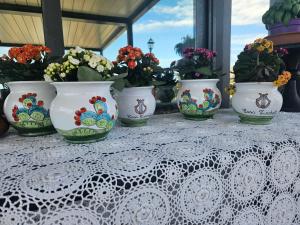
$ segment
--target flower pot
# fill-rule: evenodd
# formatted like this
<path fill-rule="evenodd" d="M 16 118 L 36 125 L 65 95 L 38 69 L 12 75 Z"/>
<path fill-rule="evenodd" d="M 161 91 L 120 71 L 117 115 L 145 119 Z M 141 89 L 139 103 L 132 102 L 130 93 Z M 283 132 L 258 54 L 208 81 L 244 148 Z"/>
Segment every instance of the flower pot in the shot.
<path fill-rule="evenodd" d="M 29 136 L 36 136 L 48 134 L 55 132 L 55 130 L 52 125 L 49 112 L 50 105 L 56 94 L 55 89 L 50 83 L 42 81 L 30 81 L 26 82 L 22 81 L 17 82 L 12 82 L 6 83 L 10 89 L 10 93 L 7 97 L 4 103 L 4 112 L 9 123 L 18 131 L 20 135 Z"/>
<path fill-rule="evenodd" d="M 172 101 L 174 98 L 175 97 L 174 86 L 159 86 L 155 88 L 156 92 L 156 98 L 159 100 L 163 103 L 168 103 L 172 102 Z"/>
<path fill-rule="evenodd" d="M 180 88 L 177 97 L 177 103 L 180 111 L 186 119 L 197 120 L 205 120 L 213 117 L 219 108 L 221 104 L 221 94 L 219 90 L 216 85 L 219 80 L 217 79 L 202 79 L 197 80 L 184 80 L 180 81 Z"/>
<path fill-rule="evenodd" d="M 146 124 L 148 120 L 153 114 L 156 106 L 156 102 L 152 92 L 153 90 L 153 86 L 149 86 L 145 87 L 139 87 L 125 88 L 118 94 L 117 99 L 118 104 L 119 108 L 119 119 L 124 126 L 142 126 Z"/>
<path fill-rule="evenodd" d="M 269 31 L 270 35 L 277 35 L 285 33 L 296 33 L 300 32 L 300 19 L 296 18 L 297 19 L 292 19 L 290 20 L 288 25 L 282 24 L 284 23 L 279 23 L 274 25 L 269 28 Z"/>
<path fill-rule="evenodd" d="M 278 91 L 277 87 L 274 86 L 272 82 L 263 82 L 259 83 L 256 82 L 252 83 L 236 83 L 236 92 L 232 99 L 232 106 L 239 116 L 242 123 L 262 125 L 265 124 L 269 124 L 273 118 L 275 114 L 279 112 L 282 106 L 283 100 L 281 93 Z"/>
<path fill-rule="evenodd" d="M 9 89 L 1 89 L 0 87 L 0 137 L 7 132 L 9 128 L 9 124 L 5 117 L 3 110 L 4 102 L 6 98 L 9 93 Z"/>
<path fill-rule="evenodd" d="M 50 113 L 53 124 L 57 131 L 64 137 L 66 141 L 73 143 L 87 143 L 99 141 L 105 139 L 110 131 L 114 127 L 117 116 L 117 108 L 115 100 L 112 97 L 110 93 L 110 87 L 113 82 L 56 82 L 52 83 L 56 88 L 57 94 L 51 105 Z"/>

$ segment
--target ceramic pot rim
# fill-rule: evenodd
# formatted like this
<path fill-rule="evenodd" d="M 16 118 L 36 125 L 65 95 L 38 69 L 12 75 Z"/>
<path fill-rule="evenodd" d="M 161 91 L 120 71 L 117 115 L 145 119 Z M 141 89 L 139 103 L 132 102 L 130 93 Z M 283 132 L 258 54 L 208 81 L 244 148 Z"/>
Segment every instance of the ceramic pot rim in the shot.
<path fill-rule="evenodd" d="M 186 80 L 181 80 L 178 82 L 184 82 L 182 83 L 187 82 L 185 83 L 191 82 L 191 83 L 195 81 L 207 81 L 205 82 L 210 81 L 218 82 L 220 79 L 188 79 Z"/>
<path fill-rule="evenodd" d="M 273 87 L 273 82 L 238 82 L 235 84 L 241 86 L 246 85 L 272 85 Z"/>
<path fill-rule="evenodd" d="M 5 83 L 9 85 L 10 84 L 46 84 L 46 83 L 50 84 L 53 82 L 43 81 L 9 81 L 11 82 L 7 82 Z"/>
<path fill-rule="evenodd" d="M 63 84 L 70 85 L 86 84 L 112 84 L 115 82 L 113 81 L 75 81 L 73 82 L 53 82 L 50 84 L 55 85 L 65 85 Z"/>
<path fill-rule="evenodd" d="M 145 89 L 154 88 L 154 86 L 144 86 L 140 87 L 126 87 L 123 89 Z"/>

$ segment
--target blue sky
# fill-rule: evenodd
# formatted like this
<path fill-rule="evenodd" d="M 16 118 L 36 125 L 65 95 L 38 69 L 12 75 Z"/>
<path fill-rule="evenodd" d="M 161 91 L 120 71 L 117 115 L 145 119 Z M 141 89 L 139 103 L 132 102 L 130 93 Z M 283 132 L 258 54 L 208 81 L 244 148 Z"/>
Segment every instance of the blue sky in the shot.
<path fill-rule="evenodd" d="M 160 2 L 139 20 L 135 24 L 133 28 L 134 36 L 134 45 L 139 47 L 148 52 L 147 42 L 151 36 L 155 41 L 154 52 L 160 60 L 162 66 L 167 67 L 174 60 L 180 57 L 174 52 L 174 47 L 176 43 L 180 42 L 182 37 L 186 35 L 190 35 L 193 36 L 193 0 L 160 0 Z M 250 42 L 256 38 L 266 36 L 267 32 L 261 21 L 262 14 L 269 8 L 269 0 L 233 0 L 232 21 L 231 59 L 231 64 L 233 65 L 236 59 L 237 54 L 243 49 L 244 45 Z M 116 41 L 112 44 L 104 51 L 104 55 L 113 61 L 119 48 L 126 45 L 126 32 Z"/>
<path fill-rule="evenodd" d="M 153 51 L 160 60 L 162 66 L 167 67 L 174 60 L 179 59 L 174 50 L 174 46 L 181 41 L 181 38 L 187 35 L 193 36 L 193 0 L 160 0 L 160 2 L 134 24 L 133 30 L 134 34 L 134 45 L 141 48 L 144 52 L 148 52 L 147 42 L 151 36 L 155 43 Z M 266 36 L 267 32 L 261 21 L 261 16 L 268 8 L 269 4 L 269 0 L 233 0 L 232 21 L 231 56 L 231 64 L 233 65 L 236 59 L 237 54 L 242 50 L 245 44 L 250 42 L 256 38 Z M 127 45 L 126 32 L 110 45 L 110 46 L 104 50 L 104 55 L 111 60 L 114 60 L 120 47 Z M 0 48 L 0 54 L 6 53 L 9 48 Z"/>

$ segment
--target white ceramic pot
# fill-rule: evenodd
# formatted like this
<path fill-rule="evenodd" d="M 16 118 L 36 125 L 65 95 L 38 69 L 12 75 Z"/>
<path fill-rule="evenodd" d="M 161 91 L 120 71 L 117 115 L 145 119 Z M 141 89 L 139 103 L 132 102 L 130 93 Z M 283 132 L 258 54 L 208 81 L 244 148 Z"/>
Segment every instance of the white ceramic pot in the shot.
<path fill-rule="evenodd" d="M 118 112 L 116 102 L 112 97 L 110 91 L 110 87 L 113 82 L 108 82 L 57 82 L 51 83 L 56 87 L 57 93 L 57 97 L 52 101 L 50 113 L 53 124 L 57 131 L 68 141 L 72 143 L 86 143 L 93 142 L 105 139 L 110 131 L 114 127 Z"/>
<path fill-rule="evenodd" d="M 56 132 L 52 125 L 49 112 L 50 105 L 56 94 L 55 89 L 50 83 L 42 81 L 20 81 L 18 82 L 8 82 L 7 84 L 10 90 L 10 93 L 6 99 L 4 105 L 4 112 L 8 120 L 13 127 L 18 131 L 20 135 L 29 136 L 36 136 L 48 134 Z"/>
<path fill-rule="evenodd" d="M 125 88 L 117 95 L 117 99 L 119 110 L 119 119 L 124 126 L 142 126 L 146 124 L 148 119 L 154 114 L 156 103 L 155 99 L 153 95 L 153 86 L 149 86 L 145 87 L 139 87 Z"/>
<path fill-rule="evenodd" d="M 277 114 L 280 110 L 283 103 L 283 99 L 281 94 L 272 82 L 263 82 L 259 83 L 256 82 L 252 83 L 236 83 L 236 92 L 232 99 L 232 106 L 239 115 L 241 122 L 251 124 L 269 124 L 276 113 Z"/>
<path fill-rule="evenodd" d="M 214 117 L 213 116 L 221 106 L 221 94 L 219 90 L 216 85 L 219 80 L 217 79 L 197 79 L 193 80 L 184 80 L 180 81 L 180 87 L 179 91 L 177 95 L 177 101 L 178 107 L 180 111 L 187 119 L 198 120 L 203 120 Z"/>

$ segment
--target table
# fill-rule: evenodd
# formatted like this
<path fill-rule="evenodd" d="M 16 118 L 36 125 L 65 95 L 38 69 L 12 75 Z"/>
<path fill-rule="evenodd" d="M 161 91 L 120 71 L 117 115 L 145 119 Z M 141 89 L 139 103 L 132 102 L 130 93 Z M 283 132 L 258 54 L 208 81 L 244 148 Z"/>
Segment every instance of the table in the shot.
<path fill-rule="evenodd" d="M 159 115 L 152 118 L 148 126 L 137 128 L 116 127 L 105 141 L 92 144 L 75 145 L 64 142 L 58 134 L 42 137 L 27 138 L 18 136 L 12 130 L 7 137 L 0 140 L 0 224 L 11 225 L 27 224 L 50 225 L 113 225 L 159 225 L 166 224 L 189 225 L 203 224 L 250 225 L 293 225 L 300 224 L 300 176 L 299 172 L 300 114 L 280 113 L 274 120 L 273 124 L 264 126 L 245 125 L 238 122 L 238 117 L 230 110 L 222 110 L 211 120 L 201 122 L 184 120 L 180 114 Z"/>

